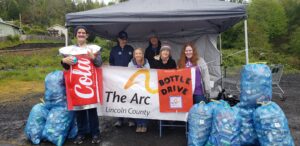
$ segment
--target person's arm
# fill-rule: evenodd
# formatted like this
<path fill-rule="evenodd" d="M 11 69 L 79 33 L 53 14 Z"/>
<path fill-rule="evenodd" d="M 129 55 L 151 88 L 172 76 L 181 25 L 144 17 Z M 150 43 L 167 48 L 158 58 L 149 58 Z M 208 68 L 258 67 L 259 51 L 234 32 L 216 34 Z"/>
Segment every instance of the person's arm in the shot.
<path fill-rule="evenodd" d="M 69 70 L 70 69 L 70 65 L 69 65 L 65 63 L 61 60 L 61 64 L 62 66 L 65 70 Z"/>
<path fill-rule="evenodd" d="M 172 67 L 173 69 L 177 69 L 176 63 L 175 60 L 172 59 Z"/>
<path fill-rule="evenodd" d="M 73 57 L 72 56 L 68 56 L 63 58 L 62 57 L 61 63 L 62 67 L 67 70 L 70 69 L 70 65 L 74 64 L 73 63 Z"/>
<path fill-rule="evenodd" d="M 153 56 L 151 59 L 151 57 L 150 54 L 151 56 L 150 52 L 151 54 L 150 49 L 151 48 L 147 47 L 145 53 L 145 57 L 149 62 L 152 58 L 153 60 Z"/>
<path fill-rule="evenodd" d="M 202 78 L 203 80 L 205 92 L 206 94 L 210 94 L 211 90 L 210 83 L 210 76 L 209 72 L 208 67 L 204 59 L 202 58 L 198 59 L 200 60 L 199 64 Z"/>
<path fill-rule="evenodd" d="M 109 60 L 109 64 L 113 66 L 115 65 L 114 58 L 113 54 L 114 55 L 113 51 L 114 53 L 114 48 L 112 48 L 112 50 L 110 52 Z"/>
<path fill-rule="evenodd" d="M 128 65 L 128 67 L 130 67 L 134 68 L 135 66 L 131 60 Z"/>
<path fill-rule="evenodd" d="M 96 67 L 100 67 L 101 66 L 103 62 L 101 57 L 101 53 L 99 50 L 96 54 L 94 60 L 93 58 L 93 62 L 95 66 Z"/>
<path fill-rule="evenodd" d="M 146 64 L 145 62 L 144 68 L 150 69 L 150 65 L 148 61 L 148 59 Z M 145 58 L 145 60 L 146 60 L 146 59 Z"/>

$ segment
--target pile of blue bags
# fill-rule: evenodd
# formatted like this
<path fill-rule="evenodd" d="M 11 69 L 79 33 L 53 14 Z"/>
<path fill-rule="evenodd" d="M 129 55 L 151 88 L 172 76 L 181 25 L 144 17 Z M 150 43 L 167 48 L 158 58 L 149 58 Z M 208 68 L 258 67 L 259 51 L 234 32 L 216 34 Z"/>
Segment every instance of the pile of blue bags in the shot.
<path fill-rule="evenodd" d="M 63 72 L 61 71 L 54 71 L 46 76 L 45 81 L 45 103 L 40 103 L 35 105 L 32 109 L 29 115 L 25 128 L 25 134 L 29 140 L 31 140 L 33 144 L 39 144 L 41 140 L 47 140 L 59 146 L 63 145 L 66 138 L 74 138 L 77 134 L 77 128 L 73 112 L 67 110 L 66 95 L 65 87 L 64 83 Z"/>
<path fill-rule="evenodd" d="M 188 145 L 191 146 L 195 146 L 204 145 L 206 142 L 210 134 L 213 117 L 213 109 L 208 105 L 204 103 L 206 102 L 202 102 L 198 104 L 196 104 L 190 109 L 188 117 L 189 125 Z"/>
<path fill-rule="evenodd" d="M 215 106 L 214 110 L 213 111 L 213 117 L 212 128 L 209 139 L 208 140 L 206 144 L 206 145 L 211 146 L 229 145 L 231 146 L 240 145 L 240 141 L 239 136 L 240 133 L 241 119 L 238 113 L 239 113 L 239 109 L 235 107 L 230 107 L 230 105 L 228 104 L 220 104 L 219 106 Z"/>
<path fill-rule="evenodd" d="M 254 125 L 253 117 L 253 113 L 255 110 L 255 108 L 245 108 L 240 106 L 240 104 L 235 105 L 240 108 L 239 113 L 239 114 L 241 118 L 240 137 L 241 146 L 242 145 L 259 145 L 258 139 L 257 136 Z"/>
<path fill-rule="evenodd" d="M 294 142 L 291 136 L 291 134 L 288 126 L 288 122 L 283 112 L 279 106 L 275 103 L 273 102 L 269 102 L 257 108 L 254 113 L 253 116 L 254 123 L 258 138 L 261 145 L 267 145 L 274 146 L 272 145 L 289 146 L 294 146 Z"/>
<path fill-rule="evenodd" d="M 250 64 L 245 66 L 241 72 L 241 88 L 240 103 L 231 108 L 225 101 L 214 101 L 207 104 L 201 103 L 194 105 L 189 112 L 188 121 L 189 125 L 188 144 L 190 146 L 217 146 L 224 145 L 229 146 L 252 145 L 274 145 L 295 146 L 288 126 L 288 122 L 281 108 L 275 103 L 271 101 L 272 97 L 272 79 L 271 72 L 268 66 L 263 64 Z M 206 125 L 201 124 L 204 120 Z M 207 129 L 207 131 L 201 130 L 203 129 Z"/>
<path fill-rule="evenodd" d="M 241 71 L 241 85 L 240 104 L 244 107 L 254 108 L 258 106 L 257 102 L 258 103 L 271 101 L 272 97 L 272 75 L 270 69 L 267 65 L 263 64 L 248 64 L 250 65 L 245 65 Z"/>

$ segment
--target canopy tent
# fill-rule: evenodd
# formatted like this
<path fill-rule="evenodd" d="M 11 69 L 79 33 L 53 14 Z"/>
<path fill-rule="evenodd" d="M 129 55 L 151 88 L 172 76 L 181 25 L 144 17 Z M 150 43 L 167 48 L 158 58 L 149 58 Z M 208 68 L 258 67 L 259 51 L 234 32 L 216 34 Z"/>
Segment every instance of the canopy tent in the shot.
<path fill-rule="evenodd" d="M 124 30 L 129 34 L 129 43 L 135 47 L 146 47 L 149 37 L 149 35 L 155 33 L 163 41 L 167 40 L 172 45 L 172 55 L 175 60 L 177 60 L 184 43 L 188 41 L 194 41 L 201 55 L 208 64 L 210 73 L 212 76 L 212 80 L 215 81 L 221 78 L 220 67 L 220 52 L 217 48 L 217 39 L 218 35 L 231 27 L 238 22 L 246 18 L 246 11 L 244 5 L 216 0 L 133 0 L 129 0 L 129 1 L 102 8 L 85 11 L 82 12 L 70 13 L 66 15 L 66 25 L 70 27 L 71 26 L 83 25 L 88 27 L 91 32 L 103 38 L 111 40 L 115 39 L 119 31 Z"/>

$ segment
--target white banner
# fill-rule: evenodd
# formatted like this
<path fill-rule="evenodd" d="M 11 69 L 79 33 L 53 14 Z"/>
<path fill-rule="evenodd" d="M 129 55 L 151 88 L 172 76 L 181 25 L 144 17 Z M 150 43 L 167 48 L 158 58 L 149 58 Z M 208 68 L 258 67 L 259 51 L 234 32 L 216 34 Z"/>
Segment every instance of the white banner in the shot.
<path fill-rule="evenodd" d="M 98 107 L 98 112 L 99 116 L 125 117 L 134 118 L 151 119 L 166 120 L 187 121 L 187 113 L 160 113 L 159 103 L 158 86 L 157 71 L 154 69 L 142 69 L 123 67 L 119 67 L 105 66 L 102 67 L 103 75 L 103 104 Z"/>

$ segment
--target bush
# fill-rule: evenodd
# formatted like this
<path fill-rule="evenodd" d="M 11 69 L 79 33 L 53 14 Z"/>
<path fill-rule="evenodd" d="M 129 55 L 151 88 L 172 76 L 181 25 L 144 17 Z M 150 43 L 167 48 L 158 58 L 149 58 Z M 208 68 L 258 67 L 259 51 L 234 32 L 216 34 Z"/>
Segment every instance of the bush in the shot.
<path fill-rule="evenodd" d="M 20 41 L 20 36 L 18 35 L 10 35 L 6 37 L 8 41 L 12 42 L 16 42 Z"/>
<path fill-rule="evenodd" d="M 300 27 L 298 27 L 292 34 L 290 42 L 290 45 L 291 49 L 290 47 L 291 52 L 296 53 L 298 55 L 300 55 L 300 38 L 299 40 L 300 36 Z"/>

